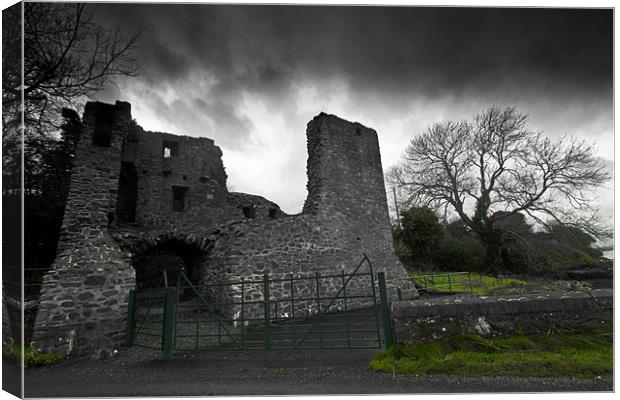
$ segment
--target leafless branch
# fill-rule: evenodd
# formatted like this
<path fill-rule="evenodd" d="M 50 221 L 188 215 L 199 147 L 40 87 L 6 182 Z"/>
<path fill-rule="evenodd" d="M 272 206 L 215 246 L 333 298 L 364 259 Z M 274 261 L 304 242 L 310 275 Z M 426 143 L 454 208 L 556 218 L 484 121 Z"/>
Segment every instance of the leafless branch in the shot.
<path fill-rule="evenodd" d="M 405 203 L 438 207 L 450 205 L 464 223 L 476 232 L 492 230 L 495 222 L 523 211 L 540 224 L 563 223 L 578 227 L 595 236 L 605 235 L 608 231 L 595 216 L 597 211 L 593 208 L 592 190 L 611 179 L 611 173 L 596 156 L 592 145 L 568 137 L 552 140 L 526 127 L 527 117 L 512 107 L 505 108 L 491 107 L 473 118 L 472 122 L 444 122 L 433 125 L 423 134 L 412 139 L 399 164 L 388 172 L 387 179 L 390 185 L 397 188 Z"/>
<path fill-rule="evenodd" d="M 131 55 L 140 37 L 136 34 L 125 36 L 118 31 L 105 28 L 93 22 L 92 16 L 86 11 L 87 4 L 73 3 L 24 3 L 24 79 L 23 83 L 24 109 L 26 128 L 39 131 L 57 118 L 62 107 L 71 106 L 75 107 L 93 93 L 103 88 L 106 83 L 119 76 L 135 76 L 141 71 L 137 62 Z M 5 66 L 3 61 L 3 105 L 7 114 L 12 114 L 9 110 L 18 108 L 21 102 L 21 72 Z M 19 41 L 20 35 L 16 35 L 9 39 L 5 33 L 3 40 Z"/>

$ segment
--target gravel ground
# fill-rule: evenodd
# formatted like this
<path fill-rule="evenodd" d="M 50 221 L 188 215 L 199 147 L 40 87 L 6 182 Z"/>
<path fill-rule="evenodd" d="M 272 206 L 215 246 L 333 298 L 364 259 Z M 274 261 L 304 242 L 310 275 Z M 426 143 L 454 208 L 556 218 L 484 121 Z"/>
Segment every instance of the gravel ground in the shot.
<path fill-rule="evenodd" d="M 367 366 L 375 351 L 348 350 L 299 352 L 225 352 L 176 355 L 170 360 L 163 360 L 158 352 L 137 348 L 120 351 L 114 358 L 100 361 L 80 359 L 54 366 L 26 370 L 26 397 L 73 397 L 146 396 L 163 395 L 167 396 L 248 395 L 354 394 L 389 393 L 453 393 L 486 392 L 613 391 L 612 377 L 593 380 L 496 377 L 422 376 L 394 376 L 369 370 Z M 16 368 L 3 361 L 3 368 Z"/>

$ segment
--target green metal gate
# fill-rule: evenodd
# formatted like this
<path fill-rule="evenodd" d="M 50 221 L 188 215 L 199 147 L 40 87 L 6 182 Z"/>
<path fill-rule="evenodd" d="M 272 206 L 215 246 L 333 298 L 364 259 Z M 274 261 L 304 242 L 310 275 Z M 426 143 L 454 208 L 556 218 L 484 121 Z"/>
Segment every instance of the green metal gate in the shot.
<path fill-rule="evenodd" d="M 182 273 L 175 287 L 159 289 L 131 290 L 130 294 L 127 324 L 127 344 L 162 350 L 166 358 L 173 353 L 187 351 L 256 350 L 355 349 L 390 347 L 392 341 L 384 273 L 379 272 L 377 283 L 369 259 L 365 256 L 351 273 L 327 274 L 288 275 L 276 277 L 265 274 L 223 282 L 195 285 Z M 377 287 L 381 295 L 377 299 Z"/>

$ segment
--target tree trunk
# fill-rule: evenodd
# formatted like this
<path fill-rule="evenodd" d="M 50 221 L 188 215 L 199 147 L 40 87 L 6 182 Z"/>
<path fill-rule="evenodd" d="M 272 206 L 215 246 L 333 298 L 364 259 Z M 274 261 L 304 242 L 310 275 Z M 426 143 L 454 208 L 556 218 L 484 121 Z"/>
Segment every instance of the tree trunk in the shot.
<path fill-rule="evenodd" d="M 487 228 L 477 232 L 478 235 L 485 247 L 485 257 L 483 261 L 483 270 L 485 273 L 494 272 L 500 272 L 503 268 L 503 262 L 501 256 L 504 243 L 503 233 L 501 230 L 493 228 Z"/>

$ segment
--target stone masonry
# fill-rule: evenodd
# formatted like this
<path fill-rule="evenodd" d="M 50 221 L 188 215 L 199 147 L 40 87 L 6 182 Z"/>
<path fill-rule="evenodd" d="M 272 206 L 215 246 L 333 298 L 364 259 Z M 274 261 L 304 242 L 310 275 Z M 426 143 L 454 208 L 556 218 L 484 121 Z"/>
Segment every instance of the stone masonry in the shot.
<path fill-rule="evenodd" d="M 362 253 L 366 253 L 371 261 L 374 271 L 384 271 L 390 279 L 407 278 L 406 272 L 394 254 L 377 136 L 376 132 L 357 123 L 350 123 L 335 116 L 321 113 L 308 124 L 307 134 L 309 158 L 307 167 L 308 181 L 308 194 L 302 214 L 265 222 L 246 219 L 237 224 L 229 225 L 223 232 L 219 232 L 210 256 L 210 268 L 214 269 L 220 277 L 237 279 L 255 274 L 267 273 L 272 276 L 282 278 L 289 274 L 297 276 L 309 273 L 331 274 L 351 271 L 360 262 Z M 340 279 L 322 281 L 325 286 L 319 289 L 326 293 L 334 293 L 341 285 Z M 277 299 L 279 292 L 284 298 L 291 288 L 270 289 L 271 296 Z M 308 281 L 309 288 L 295 288 L 299 291 L 306 290 L 308 295 L 315 295 L 312 281 Z M 261 299 L 261 295 L 246 289 L 248 300 Z M 347 291 L 354 290 L 356 282 L 351 281 L 353 288 Z M 283 308 L 283 312 L 291 313 L 289 309 Z"/>
<path fill-rule="evenodd" d="M 406 272 L 394 254 L 377 135 L 372 129 L 321 112 L 308 125 L 308 195 L 301 215 L 286 215 L 275 203 L 256 195 L 228 192 L 221 151 L 212 140 L 145 131 L 131 119 L 130 104 L 121 102 L 113 105 L 95 102 L 86 104 L 56 260 L 44 280 L 33 336 L 33 345 L 41 350 L 83 355 L 119 347 L 123 344 L 128 293 L 135 286 L 151 284 L 145 280 L 173 270 L 167 263 L 181 264 L 193 281 L 203 283 L 261 276 L 266 273 L 277 276 L 350 272 L 361 261 L 363 252 L 368 255 L 375 272 L 385 271 L 389 279 L 406 278 Z M 339 281 L 325 280 L 325 291 L 338 289 Z M 254 298 L 262 296 L 249 290 L 247 296 Z M 277 298 L 280 293 L 275 287 L 270 296 Z"/>
<path fill-rule="evenodd" d="M 402 343 L 417 343 L 436 340 L 463 332 L 492 337 L 519 333 L 528 335 L 552 332 L 572 332 L 613 326 L 613 289 L 597 289 L 589 291 L 559 291 L 533 294 L 501 296 L 447 296 L 430 299 L 396 301 L 392 303 L 392 317 L 396 339 Z"/>
<path fill-rule="evenodd" d="M 64 216 L 60 241 L 55 262 L 43 281 L 33 336 L 33 344 L 39 348 L 68 354 L 95 349 L 117 346 L 121 341 L 129 289 L 135 285 L 135 274 L 129 260 L 122 256 L 121 249 L 111 237 L 109 230 L 110 216 L 114 214 L 121 163 L 121 151 L 127 135 L 131 121 L 130 104 L 118 102 L 114 105 L 87 103 L 83 118 L 83 126 L 76 153 L 75 167 L 72 172 L 71 183 Z"/>

